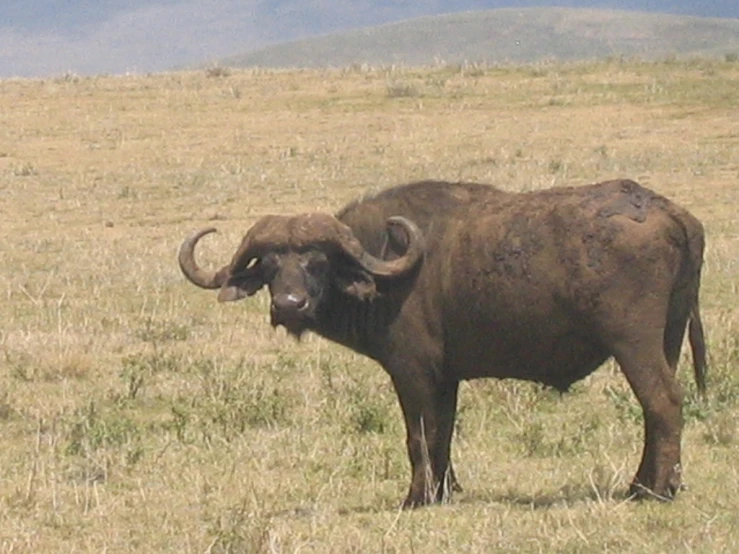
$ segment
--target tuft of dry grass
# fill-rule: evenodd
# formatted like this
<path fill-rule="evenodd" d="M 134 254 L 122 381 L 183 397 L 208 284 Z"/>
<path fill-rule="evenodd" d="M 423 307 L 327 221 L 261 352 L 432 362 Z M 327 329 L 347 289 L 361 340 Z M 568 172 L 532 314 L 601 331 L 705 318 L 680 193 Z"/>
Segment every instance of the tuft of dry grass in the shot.
<path fill-rule="evenodd" d="M 736 552 L 739 541 L 738 411 L 739 317 L 738 118 L 735 103 L 739 66 L 719 61 L 646 63 L 615 61 L 605 63 L 519 67 L 362 68 L 325 71 L 232 71 L 223 79 L 201 71 L 144 76 L 0 81 L 0 306 L 0 552 L 499 552 Z M 710 401 L 697 399 L 686 354 L 679 373 L 686 389 L 684 460 L 688 489 L 672 505 L 627 502 L 625 492 L 640 455 L 641 417 L 635 400 L 617 369 L 610 363 L 564 396 L 524 383 L 488 381 L 463 384 L 453 459 L 464 489 L 448 505 L 407 513 L 397 510 L 408 480 L 403 427 L 391 386 L 376 364 L 313 336 L 297 344 L 267 324 L 267 301 L 263 294 L 238 305 L 217 306 L 214 297 L 183 282 L 174 258 L 179 241 L 193 229 L 214 224 L 222 231 L 203 244 L 202 259 L 224 261 L 252 222 L 262 214 L 335 209 L 359 195 L 415 178 L 478 179 L 513 191 L 579 184 L 615 177 L 632 177 L 688 206 L 705 224 L 708 238 L 702 304 L 711 353 Z"/>

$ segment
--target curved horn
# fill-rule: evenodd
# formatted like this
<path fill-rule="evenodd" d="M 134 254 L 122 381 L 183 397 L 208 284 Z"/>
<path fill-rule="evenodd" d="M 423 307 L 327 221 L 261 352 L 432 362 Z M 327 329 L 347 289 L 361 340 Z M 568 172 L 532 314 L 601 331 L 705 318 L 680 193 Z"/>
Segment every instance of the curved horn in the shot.
<path fill-rule="evenodd" d="M 194 233 L 184 240 L 179 249 L 178 258 L 179 265 L 183 273 L 188 280 L 199 287 L 207 289 L 219 289 L 226 279 L 226 272 L 220 271 L 217 272 L 204 270 L 199 267 L 195 261 L 194 256 L 194 249 L 197 243 L 203 236 L 216 232 L 216 228 L 205 228 Z"/>
<path fill-rule="evenodd" d="M 401 275 L 412 269 L 424 255 L 425 249 L 425 240 L 422 232 L 414 222 L 402 216 L 394 216 L 387 219 L 387 226 L 398 225 L 403 227 L 408 236 L 408 246 L 404 255 L 396 259 L 387 261 L 377 258 L 365 250 L 358 240 L 343 241 L 341 246 L 345 252 L 349 254 L 366 270 L 375 276 L 384 277 L 392 277 Z"/>

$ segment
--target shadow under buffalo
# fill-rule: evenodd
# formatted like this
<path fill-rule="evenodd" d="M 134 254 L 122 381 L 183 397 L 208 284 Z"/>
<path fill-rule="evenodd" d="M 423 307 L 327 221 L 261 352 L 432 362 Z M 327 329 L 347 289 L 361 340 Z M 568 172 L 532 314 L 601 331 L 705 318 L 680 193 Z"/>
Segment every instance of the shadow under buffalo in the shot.
<path fill-rule="evenodd" d="M 612 503 L 617 504 L 628 501 L 630 497 L 626 490 L 611 492 L 599 491 L 587 485 L 565 485 L 557 489 L 533 493 L 521 493 L 514 490 L 485 490 L 456 493 L 448 504 L 437 504 L 418 509 L 442 509 L 446 506 L 505 505 L 523 507 L 530 509 L 547 509 L 555 507 L 565 507 L 573 503 L 586 502 Z M 343 516 L 362 514 L 378 514 L 390 512 L 397 512 L 400 508 L 400 502 L 383 501 L 376 504 L 369 504 L 340 507 L 337 511 L 338 515 Z M 319 509 L 315 506 L 302 506 L 269 512 L 267 517 L 296 518 L 309 518 L 315 515 Z"/>
<path fill-rule="evenodd" d="M 475 491 L 455 496 L 452 502 L 462 505 L 473 504 L 505 504 L 536 509 L 546 509 L 558 506 L 566 506 L 570 504 L 580 502 L 619 503 L 627 501 L 631 498 L 627 490 L 620 490 L 608 492 L 596 490 L 592 487 L 584 485 L 566 485 L 557 489 L 532 493 L 522 493 L 509 489 L 502 491 L 495 490 L 489 491 Z"/>

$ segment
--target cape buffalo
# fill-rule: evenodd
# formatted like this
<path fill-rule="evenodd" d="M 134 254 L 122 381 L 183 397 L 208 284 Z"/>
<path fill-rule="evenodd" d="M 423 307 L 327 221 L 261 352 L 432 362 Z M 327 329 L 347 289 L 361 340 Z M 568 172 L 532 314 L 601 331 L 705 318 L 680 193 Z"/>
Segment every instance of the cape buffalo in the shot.
<path fill-rule="evenodd" d="M 705 391 L 705 348 L 698 301 L 705 233 L 700 222 L 680 206 L 632 181 L 616 180 L 585 186 L 512 194 L 481 184 L 426 181 L 399 186 L 350 204 L 333 216 L 321 213 L 263 217 L 250 228 L 230 263 L 213 273 L 199 268 L 194 259 L 195 244 L 213 228 L 198 231 L 181 243 L 178 262 L 187 279 L 199 287 L 219 290 L 219 301 L 233 301 L 252 295 L 266 285 L 271 296 L 271 323 L 298 337 L 308 329 L 377 361 L 391 377 L 405 420 L 412 479 L 404 506 L 413 507 L 443 500 L 455 483 L 450 463 L 450 448 L 460 380 L 488 377 L 524 379 L 565 390 L 613 356 L 620 366 L 644 411 L 645 433 L 643 456 L 630 490 L 635 497 L 672 498 L 681 486 L 680 440 L 683 391 L 674 376 L 685 332 L 688 327 L 697 389 Z"/>

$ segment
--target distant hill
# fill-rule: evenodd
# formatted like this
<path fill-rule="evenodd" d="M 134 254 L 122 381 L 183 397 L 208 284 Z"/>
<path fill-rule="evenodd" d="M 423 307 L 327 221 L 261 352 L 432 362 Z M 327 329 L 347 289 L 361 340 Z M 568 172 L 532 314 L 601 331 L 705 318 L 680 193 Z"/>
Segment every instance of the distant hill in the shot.
<path fill-rule="evenodd" d="M 484 28 L 469 37 L 451 34 L 465 21 L 441 18 L 437 22 L 413 19 L 476 10 L 513 9 L 515 14 L 526 8 L 560 7 L 590 9 L 642 10 L 650 13 L 723 18 L 739 20 L 739 0 L 544 0 L 427 0 L 412 2 L 393 0 L 222 0 L 206 2 L 199 0 L 0 0 L 0 78 L 61 76 L 66 74 L 143 73 L 198 67 L 235 55 L 235 64 L 258 65 L 343 65 L 360 60 L 383 64 L 394 60 L 417 64 L 436 57 L 451 61 L 470 59 L 525 61 L 541 57 L 541 48 L 549 48 L 546 35 L 538 37 L 536 27 L 520 29 L 510 26 Z M 650 42 L 610 41 L 593 52 L 631 51 L 632 47 L 651 48 Z M 720 44 L 726 34 L 723 28 L 720 33 L 705 32 L 709 44 Z M 544 45 L 530 39 L 517 44 L 506 39 L 506 34 L 516 32 L 523 38 L 543 39 Z M 682 51 L 680 40 L 661 50 Z M 319 41 L 284 43 L 322 36 Z M 544 14 L 528 16 L 531 20 L 556 16 Z M 557 39 L 562 50 L 573 47 Z M 725 48 L 730 48 L 734 40 L 730 36 Z M 645 15 L 637 15 L 637 26 Z M 700 51 L 710 48 L 698 43 Z M 389 23 L 406 21 L 397 27 Z"/>
<path fill-rule="evenodd" d="M 624 56 L 651 59 L 667 57 L 716 56 L 739 53 L 739 19 L 724 19 L 610 10 L 562 8 L 501 8 L 411 19 L 399 22 L 283 43 L 219 60 L 219 65 L 234 67 L 339 67 L 357 63 L 384 65 L 396 63 L 411 65 L 426 65 L 441 62 L 529 63 L 544 59 L 553 59 L 569 61 L 603 58 L 609 56 Z"/>

